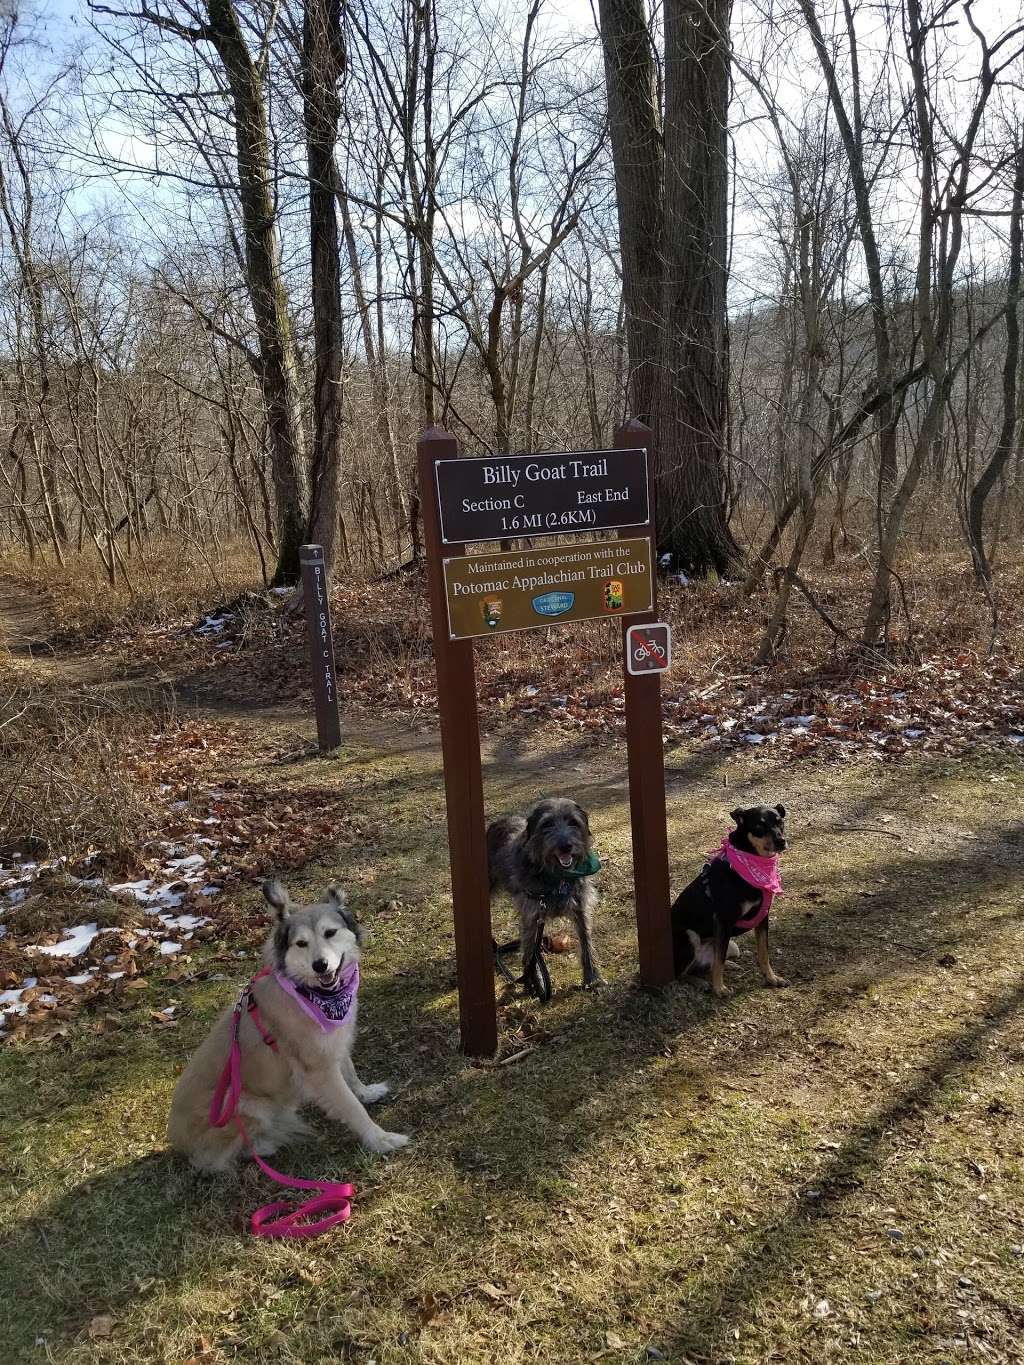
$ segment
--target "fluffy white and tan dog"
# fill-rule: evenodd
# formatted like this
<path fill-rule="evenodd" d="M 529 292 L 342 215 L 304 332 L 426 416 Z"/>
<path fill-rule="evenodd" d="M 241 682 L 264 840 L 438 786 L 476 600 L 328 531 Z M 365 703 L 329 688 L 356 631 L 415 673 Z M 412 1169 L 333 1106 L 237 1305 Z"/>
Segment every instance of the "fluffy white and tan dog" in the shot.
<path fill-rule="evenodd" d="M 363 1085 L 356 1072 L 351 1057 L 356 1031 L 358 976 L 362 933 L 340 890 L 332 887 L 321 902 L 297 907 L 279 881 L 265 883 L 262 893 L 276 912 L 276 922 L 263 948 L 263 962 L 269 971 L 253 984 L 250 997 L 256 1008 L 243 1010 L 240 1021 L 241 1089 L 238 1113 L 255 1151 L 264 1157 L 308 1130 L 298 1111 L 303 1104 L 314 1104 L 331 1118 L 341 1121 L 367 1149 L 387 1154 L 408 1143 L 408 1136 L 383 1130 L 363 1107 L 388 1095 L 388 1084 Z M 232 1046 L 233 1006 L 222 1014 L 180 1077 L 173 1096 L 169 1122 L 170 1143 L 200 1170 L 219 1171 L 228 1167 L 243 1150 L 243 1138 L 234 1122 L 220 1128 L 210 1126 L 210 1104 Z"/>

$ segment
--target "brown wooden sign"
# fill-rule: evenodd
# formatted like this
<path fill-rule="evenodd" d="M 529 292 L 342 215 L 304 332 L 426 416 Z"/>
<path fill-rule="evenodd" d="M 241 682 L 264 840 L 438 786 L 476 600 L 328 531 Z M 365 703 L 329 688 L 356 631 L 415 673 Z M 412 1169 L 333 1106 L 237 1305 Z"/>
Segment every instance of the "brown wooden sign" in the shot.
<path fill-rule="evenodd" d="M 443 563 L 450 635 L 455 640 L 574 622 L 594 618 L 620 617 L 650 611 L 653 606 L 653 580 L 650 539 L 644 538 L 551 546 L 546 548 L 444 559 Z"/>
<path fill-rule="evenodd" d="M 449 541 L 443 542 L 439 506 L 440 466 L 480 464 L 475 460 L 459 460 L 455 439 L 441 430 L 427 430 L 418 444 L 418 464 L 442 744 L 459 999 L 461 1047 L 476 1056 L 492 1055 L 497 1047 L 494 962 L 473 638 L 452 638 L 443 549 L 447 548 L 455 561 L 465 555 L 465 544 L 453 540 L 455 533 L 471 539 L 494 539 L 510 533 L 492 526 L 484 535 L 464 521 L 447 525 Z M 659 673 L 632 675 L 623 667 L 636 918 L 641 982 L 648 987 L 663 987 L 673 979 L 673 966 Z M 633 534 L 645 542 L 646 574 L 609 574 L 596 581 L 606 586 L 621 585 L 625 595 L 627 581 L 646 581 L 648 610 L 636 611 L 633 598 L 621 610 L 624 645 L 627 627 L 655 621 L 656 585 L 650 570 L 653 558 L 653 497 L 648 469 L 642 519 Z M 632 421 L 615 432 L 615 446 L 631 459 L 648 448 L 652 432 Z M 634 541 L 598 543 L 611 557 L 596 564 L 638 563 L 640 557 L 616 560 Z M 484 621 L 481 604 L 485 594 L 465 594 L 475 621 Z M 548 794 L 563 794 L 567 777 L 553 772 Z M 578 544 L 552 546 L 544 554 L 593 550 Z M 541 585 L 533 593 L 577 591 L 563 584 Z M 533 550 L 479 560 L 527 560 Z M 500 457 L 491 465 L 507 463 L 510 459 L 565 460 L 569 457 Z M 596 452 L 593 458 L 579 457 L 583 463 L 599 463 L 608 452 Z M 498 629 L 485 623 L 481 635 Z M 594 822 L 600 851 L 600 823 Z"/>
<path fill-rule="evenodd" d="M 519 537 L 641 527 L 650 524 L 650 503 L 646 448 L 441 460 L 434 466 L 442 544 L 479 542 Z"/>
<path fill-rule="evenodd" d="M 337 749 L 341 743 L 337 680 L 328 594 L 328 584 L 322 545 L 300 546 L 300 562 L 312 675 L 312 685 L 316 716 L 319 749 L 322 754 Z"/>

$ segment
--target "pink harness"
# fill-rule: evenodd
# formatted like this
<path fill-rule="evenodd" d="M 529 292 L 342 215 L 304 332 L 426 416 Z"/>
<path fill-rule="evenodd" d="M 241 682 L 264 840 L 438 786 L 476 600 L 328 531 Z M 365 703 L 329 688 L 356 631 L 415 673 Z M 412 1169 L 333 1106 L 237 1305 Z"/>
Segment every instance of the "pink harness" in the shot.
<path fill-rule="evenodd" d="M 755 928 L 768 916 L 774 897 L 782 892 L 782 883 L 778 865 L 779 855 L 762 856 L 746 852 L 735 847 L 726 835 L 718 849 L 710 850 L 708 856 L 713 859 L 724 859 L 729 865 L 745 882 L 762 892 L 761 906 L 748 919 L 736 921 L 736 928 L 745 931 Z"/>
<path fill-rule="evenodd" d="M 253 1159 L 266 1176 L 277 1183 L 288 1188 L 320 1191 L 319 1195 L 296 1206 L 280 1200 L 263 1206 L 250 1215 L 250 1230 L 256 1236 L 279 1238 L 307 1238 L 319 1235 L 351 1218 L 354 1186 L 348 1182 L 316 1181 L 287 1176 L 273 1169 L 255 1152 L 238 1111 L 241 1094 L 241 1055 L 239 1034 L 243 1010 L 247 1010 L 264 1043 L 277 1052 L 277 1043 L 263 1025 L 252 990 L 255 983 L 270 974 L 270 968 L 262 968 L 244 988 L 234 1008 L 232 1019 L 232 1040 L 228 1059 L 216 1085 L 209 1110 L 210 1126 L 220 1128 L 233 1121 Z M 327 1214 L 312 1222 L 316 1214 Z"/>

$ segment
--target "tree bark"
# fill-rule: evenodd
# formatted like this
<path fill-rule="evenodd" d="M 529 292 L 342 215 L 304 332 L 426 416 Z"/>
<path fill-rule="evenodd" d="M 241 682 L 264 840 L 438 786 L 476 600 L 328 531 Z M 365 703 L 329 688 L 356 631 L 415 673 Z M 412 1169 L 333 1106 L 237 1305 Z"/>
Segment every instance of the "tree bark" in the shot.
<path fill-rule="evenodd" d="M 343 0 L 304 0 L 302 91 L 308 168 L 314 348 L 314 423 L 308 541 L 322 545 L 328 576 L 333 563 L 338 524 L 338 501 L 343 413 L 343 366 L 344 362 L 341 291 L 341 256 L 338 217 L 339 183 L 334 159 L 341 109 L 339 86 L 346 60 L 342 26 Z"/>
<path fill-rule="evenodd" d="M 599 0 L 618 211 L 628 358 L 627 407 L 631 415 L 653 427 L 659 550 L 691 574 L 735 574 L 742 556 L 726 524 L 724 489 L 727 385 L 725 298 L 727 245 L 728 0 L 665 0 L 665 119 L 662 125 L 655 59 L 644 0 Z"/>
<path fill-rule="evenodd" d="M 648 30 L 645 0 L 600 0 L 599 12 L 604 54 L 618 216 L 628 363 L 626 402 L 629 415 L 650 426 L 653 420 L 660 361 L 662 290 L 661 250 L 663 213 L 664 147 L 653 44 Z"/>
<path fill-rule="evenodd" d="M 266 408 L 278 527 L 278 559 L 273 581 L 276 586 L 291 583 L 299 578 L 299 548 L 306 532 L 309 491 L 300 409 L 295 349 L 278 249 L 277 212 L 273 191 L 267 112 L 261 72 L 252 57 L 231 0 L 207 0 L 208 25 L 200 35 L 212 43 L 223 66 L 233 101 L 240 200 L 243 220 L 247 283 L 258 332 L 261 385 Z"/>
<path fill-rule="evenodd" d="M 1022 256 L 1024 252 L 1022 225 L 1024 206 L 1024 143 L 1017 150 L 1010 224 L 1010 242 L 1007 286 L 1006 347 L 1002 372 L 1002 419 L 1000 433 L 994 452 L 971 490 L 968 505 L 968 535 L 976 574 L 979 580 L 991 581 L 991 568 L 984 544 L 984 512 L 986 500 L 1003 472 L 1015 448 L 1019 421 L 1018 394 L 1018 375 L 1021 350 L 1019 316 L 1021 293 Z"/>
<path fill-rule="evenodd" d="M 660 391 L 656 425 L 659 552 L 673 555 L 673 563 L 695 575 L 712 569 L 724 578 L 738 573 L 743 557 L 725 521 L 724 464 L 727 448 L 727 403 L 728 369 L 726 329 L 727 230 L 727 113 L 729 93 L 729 0 L 665 0 L 665 188 L 663 238 L 664 283 Z"/>

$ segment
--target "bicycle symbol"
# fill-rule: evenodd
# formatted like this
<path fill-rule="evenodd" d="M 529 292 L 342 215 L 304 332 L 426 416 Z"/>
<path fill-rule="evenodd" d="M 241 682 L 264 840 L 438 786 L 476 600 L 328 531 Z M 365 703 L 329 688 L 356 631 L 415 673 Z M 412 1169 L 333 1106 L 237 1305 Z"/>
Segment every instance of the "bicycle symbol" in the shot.
<path fill-rule="evenodd" d="M 641 639 L 640 643 L 636 646 L 633 652 L 633 657 L 638 663 L 650 658 L 663 662 L 667 656 L 667 652 L 663 646 L 652 640 Z"/>

